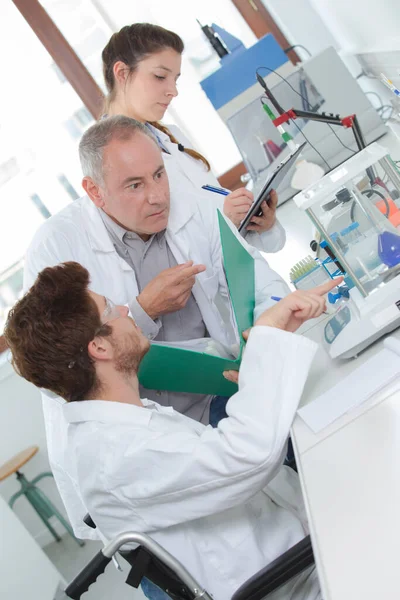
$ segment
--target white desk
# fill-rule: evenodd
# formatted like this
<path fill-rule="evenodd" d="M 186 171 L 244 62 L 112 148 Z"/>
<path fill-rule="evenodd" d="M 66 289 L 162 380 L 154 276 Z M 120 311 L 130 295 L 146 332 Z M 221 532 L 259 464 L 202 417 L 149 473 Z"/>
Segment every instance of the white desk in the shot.
<path fill-rule="evenodd" d="M 400 474 L 398 462 L 400 447 L 400 390 L 365 411 L 361 415 L 304 453 L 300 458 L 301 472 L 317 566 L 324 600 L 393 600 L 400 595 L 398 572 L 399 567 L 400 507 Z"/>
<path fill-rule="evenodd" d="M 397 381 L 317 434 L 313 433 L 300 417 L 296 417 L 291 431 L 301 483 L 309 520 L 314 552 L 324 600 L 389 600 L 399 597 L 398 566 L 398 541 L 400 537 L 400 469 L 398 463 L 400 455 L 400 381 Z M 311 401 L 382 348 L 382 341 L 378 341 L 357 359 L 343 362 L 331 361 L 323 349 L 317 357 L 308 381 L 302 403 Z M 315 339 L 319 334 L 320 326 L 308 336 Z M 400 340 L 400 330 L 393 334 Z"/>
<path fill-rule="evenodd" d="M 298 416 L 294 421 L 292 435 L 303 493 L 307 509 L 315 557 L 324 600 L 394 600 L 400 597 L 398 540 L 400 535 L 400 411 L 400 383 L 393 383 L 390 387 L 371 398 L 317 434 L 313 433 Z M 304 213 L 288 202 L 278 208 L 278 217 L 288 233 L 288 244 L 279 254 L 267 256 L 271 266 L 284 276 L 292 265 L 309 253 L 309 243 L 312 237 L 312 227 Z M 361 354 L 356 360 L 332 361 L 322 346 L 315 360 L 303 394 L 302 404 L 310 402 L 350 373 L 378 351 L 383 346 L 382 339 Z M 388 147 L 394 159 L 400 159 L 400 140 L 391 132 L 379 142 Z M 322 342 L 322 323 L 309 331 L 306 335 L 318 342 Z M 393 334 L 400 340 L 400 329 Z"/>

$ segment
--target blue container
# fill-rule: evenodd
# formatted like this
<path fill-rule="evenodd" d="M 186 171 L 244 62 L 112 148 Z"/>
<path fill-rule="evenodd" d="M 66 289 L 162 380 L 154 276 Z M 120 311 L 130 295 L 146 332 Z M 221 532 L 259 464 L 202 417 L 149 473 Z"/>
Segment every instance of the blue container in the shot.
<path fill-rule="evenodd" d="M 262 38 L 255 44 L 245 51 L 232 56 L 232 59 L 225 63 L 220 68 L 205 79 L 199 83 L 216 110 L 223 106 L 256 83 L 256 73 L 257 68 L 264 66 L 275 70 L 289 60 L 272 35 L 268 34 Z M 262 70 L 260 74 L 264 77 L 268 74 L 268 70 Z"/>

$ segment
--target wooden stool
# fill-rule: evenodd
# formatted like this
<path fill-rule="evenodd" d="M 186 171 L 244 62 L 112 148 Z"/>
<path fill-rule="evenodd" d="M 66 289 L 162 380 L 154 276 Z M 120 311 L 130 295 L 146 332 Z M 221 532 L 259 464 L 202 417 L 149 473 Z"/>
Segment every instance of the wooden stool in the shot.
<path fill-rule="evenodd" d="M 84 542 L 76 538 L 71 527 L 58 510 L 50 501 L 40 488 L 34 485 L 44 477 L 53 477 L 52 472 L 44 472 L 35 477 L 32 481 L 28 481 L 19 469 L 29 461 L 40 449 L 36 446 L 32 446 L 22 451 L 0 467 L 0 482 L 15 473 L 18 480 L 21 486 L 21 490 L 14 494 L 9 501 L 9 505 L 12 509 L 15 502 L 23 494 L 54 537 L 56 541 L 61 541 L 60 537 L 49 522 L 49 519 L 54 516 L 58 519 L 67 531 L 77 542 L 80 546 L 84 546 Z"/>

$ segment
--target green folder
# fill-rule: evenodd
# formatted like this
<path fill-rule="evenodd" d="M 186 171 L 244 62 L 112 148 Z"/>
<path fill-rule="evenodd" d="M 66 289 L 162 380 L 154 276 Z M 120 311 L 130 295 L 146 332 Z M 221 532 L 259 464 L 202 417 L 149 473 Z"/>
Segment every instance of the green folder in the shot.
<path fill-rule="evenodd" d="M 241 333 L 253 325 L 253 313 L 255 305 L 255 275 L 254 260 L 238 240 L 218 210 L 219 227 L 221 239 L 224 267 L 240 341 L 240 350 L 237 359 L 229 359 L 193 350 L 153 343 L 149 351 L 142 361 L 139 373 L 140 383 L 145 387 L 151 389 L 215 395 L 229 396 L 237 391 L 237 385 L 226 380 L 221 373 L 225 370 L 239 370 L 243 350 L 245 344 Z"/>

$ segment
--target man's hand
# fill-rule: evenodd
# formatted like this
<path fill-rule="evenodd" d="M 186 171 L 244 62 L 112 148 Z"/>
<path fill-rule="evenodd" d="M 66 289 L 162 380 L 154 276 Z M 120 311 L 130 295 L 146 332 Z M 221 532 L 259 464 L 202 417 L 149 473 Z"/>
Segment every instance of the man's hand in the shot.
<path fill-rule="evenodd" d="M 138 302 L 145 312 L 154 320 L 161 315 L 177 311 L 183 308 L 186 304 L 190 296 L 195 280 L 195 276 L 199 273 L 205 271 L 206 267 L 202 264 L 194 265 L 192 260 L 188 262 L 168 269 L 163 271 L 151 281 L 147 285 L 137 297 Z"/>
<path fill-rule="evenodd" d="M 291 332 L 295 331 L 306 321 L 310 319 L 319 317 L 324 311 L 326 306 L 325 294 L 342 282 L 344 278 L 337 278 L 311 290 L 305 291 L 299 290 L 290 294 L 265 311 L 255 322 L 255 326 L 267 326 L 276 328 Z M 222 372 L 226 379 L 234 383 L 238 383 L 238 372 L 233 370 Z M 243 331 L 243 338 L 247 340 L 250 330 Z"/>
<path fill-rule="evenodd" d="M 341 282 L 344 278 L 337 278 L 337 279 L 329 281 L 311 290 L 304 291 L 300 290 L 290 294 L 265 311 L 255 322 L 255 326 L 268 326 L 284 330 L 290 332 L 294 332 L 306 321 L 310 319 L 319 317 L 325 311 L 326 305 L 326 300 L 324 296 Z"/>
<path fill-rule="evenodd" d="M 278 196 L 275 190 L 272 190 L 269 196 L 268 202 L 264 200 L 261 204 L 262 216 L 254 216 L 249 224 L 246 229 L 248 231 L 254 231 L 260 234 L 272 228 L 276 221 L 276 210 L 278 202 Z"/>
<path fill-rule="evenodd" d="M 248 212 L 253 202 L 253 194 L 245 188 L 239 188 L 225 197 L 223 213 L 233 222 L 236 227 L 238 227 Z"/>

